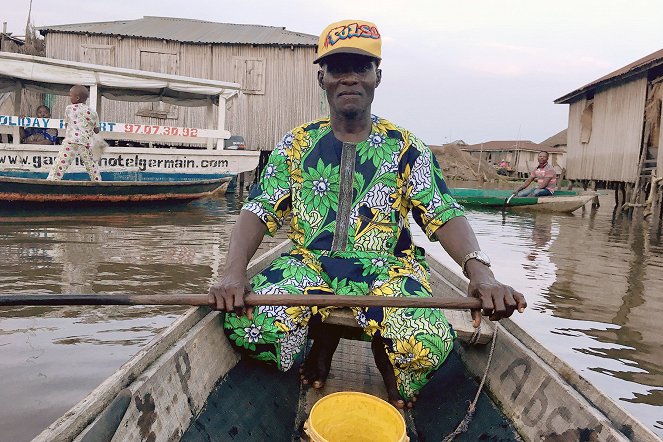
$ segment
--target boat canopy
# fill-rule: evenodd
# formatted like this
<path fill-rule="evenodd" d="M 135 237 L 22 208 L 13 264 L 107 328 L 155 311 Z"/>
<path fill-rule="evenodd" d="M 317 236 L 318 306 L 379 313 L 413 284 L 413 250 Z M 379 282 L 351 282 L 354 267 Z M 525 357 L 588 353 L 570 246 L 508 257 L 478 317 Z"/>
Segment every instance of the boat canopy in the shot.
<path fill-rule="evenodd" d="M 68 95 L 70 87 L 75 84 L 81 84 L 96 89 L 97 94 L 111 100 L 138 102 L 156 102 L 161 101 L 182 106 L 205 106 L 211 103 L 219 105 L 219 97 L 225 101 L 239 92 L 241 86 L 236 83 L 226 82 L 138 70 L 91 64 L 6 52 L 0 52 L 0 93 L 11 92 L 24 88 L 38 92 L 60 95 Z"/>

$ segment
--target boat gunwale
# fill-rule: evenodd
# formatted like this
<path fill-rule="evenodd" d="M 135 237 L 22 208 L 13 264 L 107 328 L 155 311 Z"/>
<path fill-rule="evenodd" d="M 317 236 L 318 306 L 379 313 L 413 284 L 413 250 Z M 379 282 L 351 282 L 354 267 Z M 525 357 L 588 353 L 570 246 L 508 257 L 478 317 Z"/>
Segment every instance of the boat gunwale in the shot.
<path fill-rule="evenodd" d="M 532 361 L 540 373 L 546 374 L 546 378 L 555 383 L 557 390 L 562 397 L 555 399 L 559 402 L 572 397 L 577 408 L 585 410 L 585 415 L 576 417 L 598 425 L 597 437 L 610 437 L 614 440 L 627 440 L 628 436 L 640 441 L 661 441 L 659 437 L 611 398 L 604 394 L 569 365 L 544 347 L 510 319 L 505 318 L 497 325 L 499 331 L 497 339 L 503 343 L 509 343 L 507 347 Z M 121 390 L 133 382 L 137 376 L 120 376 L 126 369 L 145 361 L 145 348 L 118 371 L 35 439 L 39 441 L 53 440 L 55 436 L 64 436 L 56 440 L 72 440 L 87 428 L 110 403 Z M 512 389 L 505 390 L 502 382 L 491 381 L 490 376 L 486 385 L 489 394 L 495 402 L 502 405 L 503 410 L 523 438 L 527 440 L 539 440 L 543 433 L 539 427 L 525 425 L 522 414 L 514 411 L 515 407 L 509 399 L 513 394 Z M 467 369 L 476 376 L 481 376 L 489 352 L 487 346 L 481 346 L 473 349 L 463 344 L 459 346 L 459 353 Z M 468 281 L 438 261 L 429 257 L 431 268 L 441 280 L 456 288 L 459 294 L 467 293 Z M 252 262 L 250 277 L 261 270 L 254 263 L 266 264 L 293 244 L 288 240 L 281 243 Z M 198 319 L 179 335 L 176 340 L 186 335 L 187 331 L 210 312 L 207 307 L 191 308 L 181 320 L 194 316 Z M 159 354 L 155 355 L 139 374 L 145 371 L 173 346 L 175 342 L 167 346 L 161 345 Z M 158 334 L 148 345 L 162 344 L 163 334 Z M 491 368 L 490 375 L 498 376 L 497 372 Z M 549 421 L 555 416 L 549 413 L 546 417 Z M 528 389 L 539 384 L 537 379 Z M 75 416 L 82 411 L 86 417 Z M 561 435 L 551 432 L 549 436 Z M 60 428 L 66 424 L 70 427 Z"/>
<path fill-rule="evenodd" d="M 107 187 L 129 187 L 133 186 L 160 187 L 170 186 L 187 187 L 198 185 L 221 184 L 231 181 L 232 177 L 222 177 L 210 179 L 196 180 L 166 181 L 109 181 L 57 180 L 51 180 L 40 178 L 9 177 L 0 175 L 0 184 L 5 183 L 34 186 L 72 187 L 98 187 L 102 188 Z"/>
<path fill-rule="evenodd" d="M 34 438 L 32 442 L 49 442 L 55 440 L 73 440 L 87 431 L 97 418 L 113 401 L 122 390 L 130 385 L 154 364 L 174 346 L 197 324 L 211 313 L 216 313 L 207 307 L 192 307 L 179 317 L 167 328 L 153 337 L 147 344 L 117 370 L 92 391 Z M 286 240 L 251 261 L 247 272 L 249 277 L 256 274 L 277 256 L 286 251 L 292 244 L 291 240 Z"/>

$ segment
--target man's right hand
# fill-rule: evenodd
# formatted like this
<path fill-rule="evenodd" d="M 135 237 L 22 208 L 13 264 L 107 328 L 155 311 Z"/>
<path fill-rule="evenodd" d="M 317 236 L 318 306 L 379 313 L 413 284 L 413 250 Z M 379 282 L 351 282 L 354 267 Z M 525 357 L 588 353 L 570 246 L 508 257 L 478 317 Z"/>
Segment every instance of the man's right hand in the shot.
<path fill-rule="evenodd" d="M 246 312 L 249 319 L 253 319 L 253 307 L 247 307 L 244 303 L 244 296 L 251 291 L 251 287 L 245 271 L 243 272 L 225 272 L 218 282 L 211 287 L 208 294 L 208 302 L 211 307 L 217 310 L 233 312 L 239 316 Z"/>

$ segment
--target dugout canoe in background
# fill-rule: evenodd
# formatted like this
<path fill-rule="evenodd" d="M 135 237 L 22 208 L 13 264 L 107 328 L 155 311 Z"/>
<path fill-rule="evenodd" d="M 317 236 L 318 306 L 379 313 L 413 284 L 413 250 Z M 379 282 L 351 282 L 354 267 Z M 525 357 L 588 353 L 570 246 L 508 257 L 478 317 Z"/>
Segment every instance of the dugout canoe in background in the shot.
<path fill-rule="evenodd" d="M 523 210 L 568 213 L 573 212 L 592 200 L 596 196 L 596 192 L 582 192 L 558 190 L 553 196 L 543 197 L 516 197 L 510 198 L 513 192 L 509 190 L 479 189 L 469 188 L 452 188 L 450 191 L 453 197 L 460 203 L 469 207 L 478 207 Z"/>
<path fill-rule="evenodd" d="M 41 179 L 0 177 L 0 206 L 9 207 L 20 205 L 27 205 L 36 206 L 48 204 L 87 205 L 92 204 L 129 203 L 187 202 L 215 194 L 223 194 L 232 178 L 221 178 L 205 180 L 185 181 L 103 181 L 99 182 L 66 180 L 52 181 Z"/>

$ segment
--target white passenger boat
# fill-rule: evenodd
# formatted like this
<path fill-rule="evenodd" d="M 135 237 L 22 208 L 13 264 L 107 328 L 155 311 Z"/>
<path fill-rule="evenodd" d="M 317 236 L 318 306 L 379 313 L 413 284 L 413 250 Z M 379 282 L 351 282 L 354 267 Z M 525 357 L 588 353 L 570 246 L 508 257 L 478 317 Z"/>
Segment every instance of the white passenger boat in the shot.
<path fill-rule="evenodd" d="M 60 146 L 52 145 L 20 144 L 19 127 L 32 127 L 57 129 L 61 138 L 64 134 L 64 121 L 56 118 L 39 118 L 21 115 L 22 90 L 65 96 L 72 84 L 83 84 L 90 89 L 89 105 L 100 114 L 100 134 L 111 146 L 104 150 L 98 162 L 104 181 L 192 181 L 234 177 L 239 173 L 254 170 L 258 164 L 260 151 L 223 148 L 231 135 L 225 128 L 226 103 L 239 93 L 240 84 L 53 59 L 12 53 L 0 52 L 0 94 L 12 94 L 13 106 L 4 106 L 6 112 L 0 111 L 0 170 L 0 176 L 23 178 L 46 178 Z M 125 122 L 106 121 L 103 114 L 102 98 L 115 101 L 176 104 L 180 106 L 205 108 L 204 128 L 177 125 L 153 124 L 155 119 L 135 115 L 135 121 Z M 65 175 L 65 179 L 86 180 L 88 176 L 78 159 Z M 234 181 L 228 190 L 233 191 Z"/>

